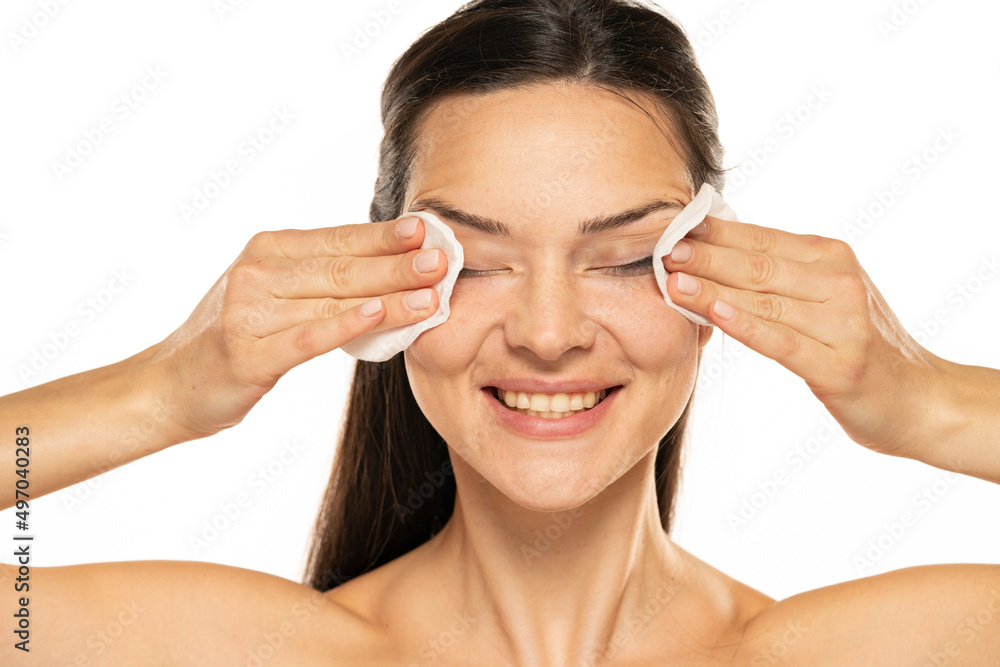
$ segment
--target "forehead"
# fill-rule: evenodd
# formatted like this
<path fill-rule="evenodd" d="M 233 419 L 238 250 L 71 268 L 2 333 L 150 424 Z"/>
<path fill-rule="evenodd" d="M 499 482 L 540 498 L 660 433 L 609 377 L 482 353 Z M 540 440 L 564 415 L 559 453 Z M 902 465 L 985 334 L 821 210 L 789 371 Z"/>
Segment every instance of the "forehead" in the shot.
<path fill-rule="evenodd" d="M 650 114 L 631 101 L 609 91 L 585 85 L 563 83 L 527 86 L 483 95 L 455 95 L 440 102 L 429 111 L 421 125 L 414 167 L 405 202 L 407 209 L 415 198 L 430 195 L 488 214 L 501 215 L 515 224 L 518 220 L 557 215 L 580 221 L 602 212 L 624 209 L 653 198 L 679 198 L 688 202 L 694 193 L 682 159 L 669 135 L 669 123 L 648 100 L 632 95 Z"/>

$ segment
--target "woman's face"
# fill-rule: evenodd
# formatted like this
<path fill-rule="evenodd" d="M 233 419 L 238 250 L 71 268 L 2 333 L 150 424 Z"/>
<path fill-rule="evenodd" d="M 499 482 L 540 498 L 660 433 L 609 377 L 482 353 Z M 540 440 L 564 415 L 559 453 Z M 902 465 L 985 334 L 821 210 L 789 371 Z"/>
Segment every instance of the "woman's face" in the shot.
<path fill-rule="evenodd" d="M 711 335 L 711 327 L 698 327 L 664 304 L 650 263 L 626 272 L 613 269 L 648 257 L 666 226 L 694 194 L 679 154 L 646 113 L 616 94 L 576 84 L 548 84 L 443 101 L 427 116 L 404 210 L 434 211 L 454 232 L 465 253 L 465 268 L 486 274 L 461 273 L 451 295 L 449 320 L 421 334 L 404 354 L 411 390 L 427 419 L 471 469 L 520 506 L 537 510 L 571 509 L 589 500 L 650 452 L 679 417 L 694 387 L 698 349 Z M 598 381 L 601 386 L 623 385 L 598 422 L 578 435 L 548 438 L 522 434 L 504 424 L 485 386 L 504 386 L 504 378 Z M 624 226 L 581 235 L 580 224 L 658 201 L 674 202 Z M 502 222 L 509 230 L 509 238 L 462 225 L 445 207 Z"/>

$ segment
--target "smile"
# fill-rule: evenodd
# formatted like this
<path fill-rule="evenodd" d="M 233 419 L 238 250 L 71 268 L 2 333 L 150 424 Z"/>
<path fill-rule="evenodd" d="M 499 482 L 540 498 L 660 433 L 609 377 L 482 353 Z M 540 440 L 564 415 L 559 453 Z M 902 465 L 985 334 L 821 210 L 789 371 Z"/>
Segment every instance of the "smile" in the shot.
<path fill-rule="evenodd" d="M 604 417 L 612 410 L 624 388 L 620 385 L 608 389 L 580 394 L 560 394 L 550 395 L 521 392 L 504 392 L 501 400 L 497 387 L 490 386 L 481 389 L 489 407 L 499 423 L 509 430 L 524 436 L 547 439 L 578 436 L 602 423 Z M 591 407 L 587 407 L 588 395 L 593 402 Z M 534 411 L 532 407 L 545 409 Z M 528 403 L 526 408 L 517 407 Z M 507 403 L 513 399 L 513 406 Z"/>
<path fill-rule="evenodd" d="M 617 387 L 603 389 L 597 392 L 561 393 L 552 395 L 539 393 L 519 392 L 490 387 L 495 398 L 509 409 L 524 415 L 549 419 L 559 419 L 590 410 L 603 401 L 607 395 Z"/>

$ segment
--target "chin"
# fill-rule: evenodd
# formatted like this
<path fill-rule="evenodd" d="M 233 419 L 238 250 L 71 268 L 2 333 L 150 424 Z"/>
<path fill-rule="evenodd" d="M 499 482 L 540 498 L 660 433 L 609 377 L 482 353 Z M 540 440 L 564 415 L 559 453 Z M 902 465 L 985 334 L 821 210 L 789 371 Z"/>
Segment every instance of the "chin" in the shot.
<path fill-rule="evenodd" d="M 528 470 L 521 469 L 508 471 L 498 485 L 494 484 L 498 490 L 514 503 L 527 510 L 542 512 L 557 512 L 571 510 L 584 504 L 597 495 L 606 485 L 597 481 L 601 476 L 597 470 L 587 470 L 567 469 L 565 462 L 560 466 L 554 466 L 546 473 L 546 467 L 527 462 L 532 469 Z"/>

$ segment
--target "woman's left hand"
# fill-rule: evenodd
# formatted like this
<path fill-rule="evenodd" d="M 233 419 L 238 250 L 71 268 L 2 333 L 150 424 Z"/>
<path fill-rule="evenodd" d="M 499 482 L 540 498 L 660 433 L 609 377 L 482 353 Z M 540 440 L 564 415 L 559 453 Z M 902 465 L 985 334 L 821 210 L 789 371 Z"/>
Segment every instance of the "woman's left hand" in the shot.
<path fill-rule="evenodd" d="M 800 235 L 755 225 L 708 217 L 663 259 L 668 272 L 667 289 L 672 301 L 707 317 L 726 334 L 799 375 L 854 441 L 879 453 L 902 455 L 921 446 L 938 414 L 946 362 L 927 351 L 907 333 L 859 263 L 849 244 L 816 235 Z"/>

